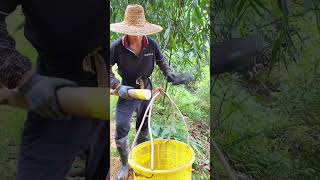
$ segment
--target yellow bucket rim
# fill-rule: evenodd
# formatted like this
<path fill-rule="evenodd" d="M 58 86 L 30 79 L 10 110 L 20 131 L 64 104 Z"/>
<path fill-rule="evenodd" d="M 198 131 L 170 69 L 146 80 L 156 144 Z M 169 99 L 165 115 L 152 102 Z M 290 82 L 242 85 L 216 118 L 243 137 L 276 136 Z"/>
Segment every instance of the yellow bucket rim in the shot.
<path fill-rule="evenodd" d="M 192 149 L 190 145 L 180 141 L 174 140 L 161 139 L 157 139 L 153 141 L 155 142 L 168 141 L 174 141 L 175 143 L 182 144 L 188 147 L 189 147 L 190 150 L 192 155 L 189 161 L 185 164 L 177 168 L 172 169 L 168 170 L 152 170 L 148 168 L 143 167 L 137 163 L 135 162 L 130 158 L 128 160 L 129 165 L 135 170 L 136 169 L 145 173 L 152 174 L 163 174 L 174 173 L 187 168 L 193 164 L 195 160 L 195 153 L 193 149 Z M 142 143 L 136 146 L 136 147 L 140 146 L 144 146 L 143 145 L 151 142 L 149 141 Z"/>

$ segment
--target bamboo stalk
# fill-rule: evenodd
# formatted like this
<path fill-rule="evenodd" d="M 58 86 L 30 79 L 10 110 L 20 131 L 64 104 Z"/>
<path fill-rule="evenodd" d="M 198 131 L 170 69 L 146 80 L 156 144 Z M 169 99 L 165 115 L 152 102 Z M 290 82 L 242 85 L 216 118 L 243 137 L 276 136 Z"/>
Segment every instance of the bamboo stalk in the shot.
<path fill-rule="evenodd" d="M 129 88 L 128 93 L 130 97 L 130 98 L 144 100 L 149 100 L 151 98 L 152 94 L 150 90 L 148 89 L 130 89 Z M 118 96 L 118 94 L 115 90 L 111 90 L 110 93 L 111 95 L 115 95 Z"/>
<path fill-rule="evenodd" d="M 91 87 L 66 87 L 61 89 L 57 92 L 58 94 L 58 100 L 60 104 L 63 111 L 71 115 L 93 118 L 104 120 L 110 120 L 109 115 L 109 90 L 105 88 Z M 10 90 L 2 87 L 0 90 L 0 105 L 7 105 L 25 109 L 29 109 L 29 105 L 25 97 L 15 90 Z"/>

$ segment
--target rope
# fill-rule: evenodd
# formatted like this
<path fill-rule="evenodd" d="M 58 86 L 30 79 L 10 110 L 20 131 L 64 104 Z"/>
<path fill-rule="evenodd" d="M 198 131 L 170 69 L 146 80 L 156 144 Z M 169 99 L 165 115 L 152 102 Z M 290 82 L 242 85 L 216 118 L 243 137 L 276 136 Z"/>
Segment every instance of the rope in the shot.
<path fill-rule="evenodd" d="M 146 118 L 147 114 L 148 113 L 149 113 L 148 120 L 149 133 L 151 145 L 151 162 L 150 166 L 152 171 L 154 170 L 154 142 L 152 134 L 151 121 L 152 108 L 156 97 L 160 95 L 160 92 L 159 92 L 154 95 L 154 96 L 150 101 L 150 103 L 149 103 L 142 119 L 142 121 L 139 127 L 135 137 L 132 144 L 129 156 L 130 160 L 132 157 L 132 151 L 134 147 L 137 140 L 139 133 L 140 135 L 141 130 Z M 178 107 L 171 97 L 170 97 L 168 93 L 164 92 L 164 96 L 165 94 L 171 102 L 172 105 L 178 110 L 179 114 L 181 117 L 187 131 L 187 142 L 190 146 L 190 137 L 188 127 L 183 115 Z"/>
<path fill-rule="evenodd" d="M 107 77 L 107 68 L 106 63 L 103 57 L 99 54 L 99 50 L 101 50 L 101 47 L 99 47 L 95 49 L 86 56 L 84 57 L 83 62 L 83 70 L 89 72 L 90 72 L 93 74 L 97 73 L 97 78 L 98 86 L 101 87 L 107 87 L 108 82 Z M 92 58 L 95 64 L 95 71 L 92 67 L 91 58 Z"/>

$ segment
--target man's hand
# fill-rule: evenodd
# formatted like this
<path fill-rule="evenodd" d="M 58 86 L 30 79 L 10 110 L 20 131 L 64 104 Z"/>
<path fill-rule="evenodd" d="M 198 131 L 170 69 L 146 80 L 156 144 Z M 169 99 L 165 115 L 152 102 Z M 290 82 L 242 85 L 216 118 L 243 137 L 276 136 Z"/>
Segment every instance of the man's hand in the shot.
<path fill-rule="evenodd" d="M 152 91 L 154 92 L 152 94 L 154 95 L 158 93 L 160 93 L 159 96 L 157 96 L 156 100 L 159 100 L 162 95 L 163 97 L 164 93 L 164 89 L 161 87 L 157 88 L 154 88 Z"/>
<path fill-rule="evenodd" d="M 119 96 L 120 97 L 124 99 L 130 99 L 130 97 L 128 93 L 129 88 L 130 89 L 133 89 L 133 87 L 129 86 L 121 85 L 115 90 L 118 92 Z"/>
<path fill-rule="evenodd" d="M 188 83 L 194 79 L 191 74 L 190 74 L 174 75 L 173 73 L 169 73 L 167 76 L 167 81 L 172 83 L 172 85 L 188 84 Z"/>
<path fill-rule="evenodd" d="M 154 88 L 153 90 L 153 94 L 161 93 L 159 94 L 162 95 L 164 94 L 164 89 L 161 87 L 157 88 Z"/>
<path fill-rule="evenodd" d="M 30 108 L 30 110 L 38 114 L 44 118 L 53 119 L 58 120 L 67 118 L 67 115 L 62 111 L 57 98 L 57 90 L 63 87 L 78 86 L 75 82 L 70 81 L 66 79 L 49 77 L 34 74 L 23 83 L 23 84 L 19 86 L 19 92 L 27 98 Z"/>
<path fill-rule="evenodd" d="M 174 82 L 175 80 L 175 74 L 171 72 L 167 74 L 166 77 L 167 81 L 170 82 Z"/>
<path fill-rule="evenodd" d="M 195 79 L 193 77 L 191 74 L 182 74 L 180 75 L 175 76 L 174 81 L 171 83 L 174 85 L 187 84 Z"/>

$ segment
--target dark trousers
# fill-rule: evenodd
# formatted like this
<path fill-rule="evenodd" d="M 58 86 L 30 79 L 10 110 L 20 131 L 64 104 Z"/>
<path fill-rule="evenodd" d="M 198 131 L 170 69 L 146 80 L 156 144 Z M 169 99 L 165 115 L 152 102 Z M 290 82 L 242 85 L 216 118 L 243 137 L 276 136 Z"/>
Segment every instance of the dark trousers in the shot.
<path fill-rule="evenodd" d="M 108 124 L 106 121 L 78 118 L 74 117 L 70 119 L 61 121 L 44 119 L 32 113 L 29 113 L 25 126 L 22 138 L 22 142 L 19 156 L 18 167 L 18 180 L 64 180 L 65 177 L 70 168 L 75 157 L 82 153 L 86 153 L 87 157 L 86 170 L 86 180 L 104 180 L 108 172 L 109 160 L 109 148 L 107 140 L 108 139 L 107 134 Z"/>
<path fill-rule="evenodd" d="M 115 139 L 117 140 L 127 136 L 130 130 L 130 120 L 132 115 L 134 111 L 137 112 L 136 127 L 137 131 L 139 127 L 142 122 L 143 117 L 150 100 L 146 101 L 144 100 L 130 99 L 127 100 L 122 98 L 119 98 L 116 109 L 116 135 Z M 147 118 L 146 118 L 142 128 L 142 132 L 148 129 L 148 127 Z"/>
<path fill-rule="evenodd" d="M 64 180 L 76 156 L 86 153 L 86 167 L 85 172 L 86 180 L 105 180 L 109 169 L 109 122 L 100 120 L 77 117 L 71 117 L 71 119 L 59 120 L 45 119 L 33 113 L 29 113 L 25 125 L 22 137 L 22 141 L 20 149 L 18 164 L 18 171 L 17 180 Z M 88 73 L 84 73 L 81 67 L 81 63 L 74 62 L 69 64 L 65 63 L 60 59 L 61 64 L 57 63 L 57 58 L 51 58 L 45 55 L 40 55 L 38 61 L 37 72 L 42 75 L 65 78 L 75 81 L 81 86 L 96 86 L 96 77 Z M 65 62 L 69 62 L 74 59 L 81 59 L 79 58 L 66 57 Z"/>

